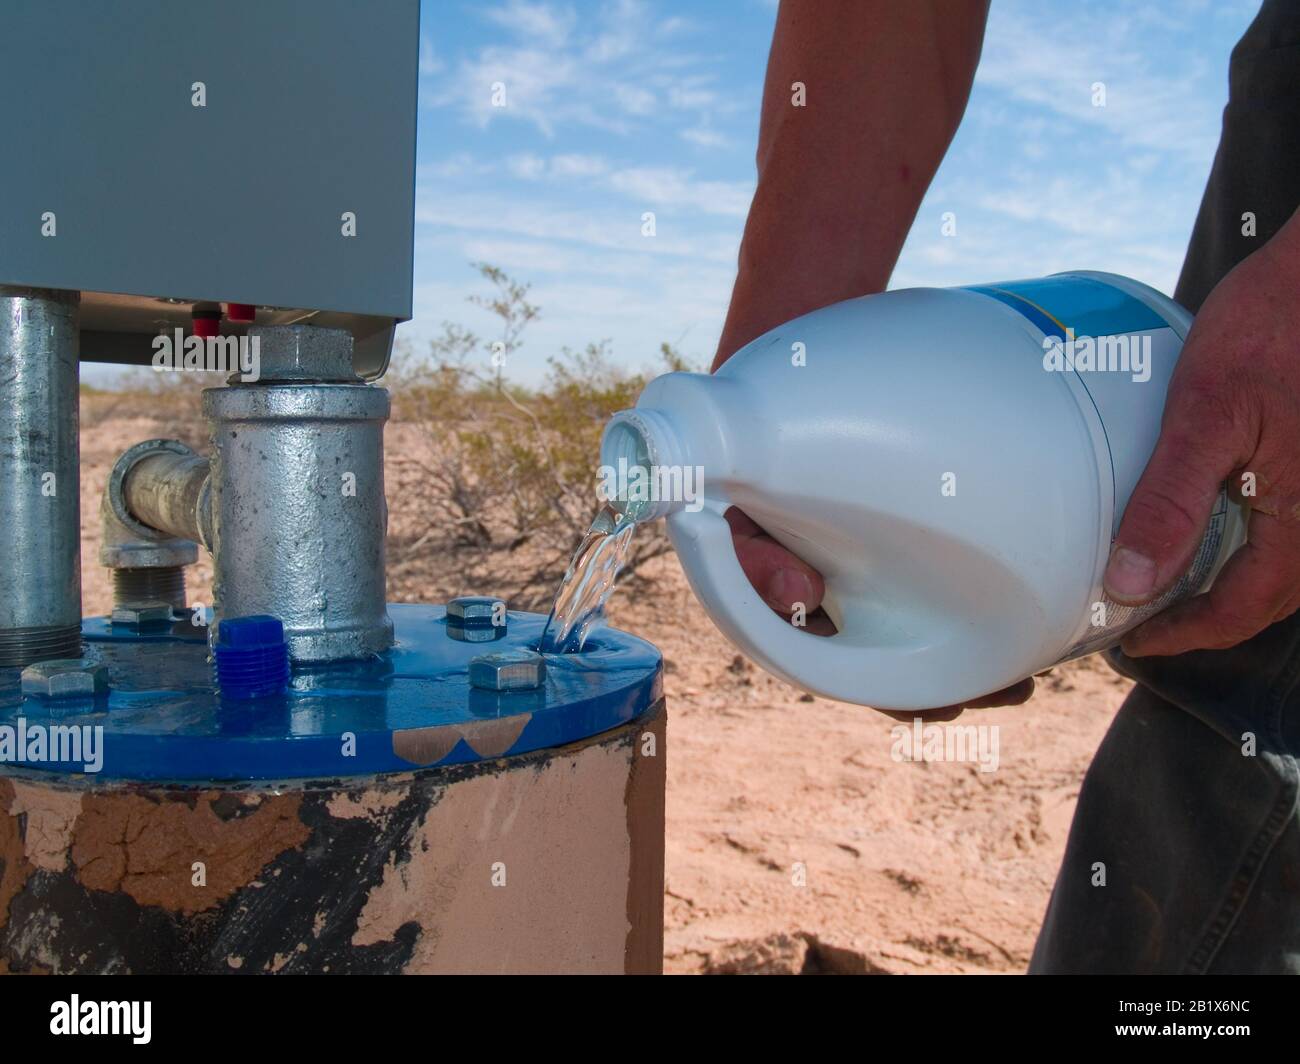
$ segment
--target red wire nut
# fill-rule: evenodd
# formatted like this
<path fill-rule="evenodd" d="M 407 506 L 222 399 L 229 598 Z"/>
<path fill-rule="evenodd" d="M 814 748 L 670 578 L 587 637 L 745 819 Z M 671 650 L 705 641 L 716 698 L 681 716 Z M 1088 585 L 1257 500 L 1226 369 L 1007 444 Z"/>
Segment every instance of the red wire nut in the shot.
<path fill-rule="evenodd" d="M 194 310 L 192 317 L 192 329 L 193 335 L 203 338 L 215 337 L 219 335 L 222 312 L 218 310 L 213 311 L 207 310 Z"/>

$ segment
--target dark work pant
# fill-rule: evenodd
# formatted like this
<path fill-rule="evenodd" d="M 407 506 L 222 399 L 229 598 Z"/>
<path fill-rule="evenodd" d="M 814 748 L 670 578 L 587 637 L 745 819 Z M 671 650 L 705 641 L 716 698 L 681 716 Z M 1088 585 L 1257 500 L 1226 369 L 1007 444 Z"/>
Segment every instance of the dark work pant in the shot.
<path fill-rule="evenodd" d="M 1085 777 L 1062 865 L 1030 966 L 1033 973 L 1300 973 L 1300 769 L 1300 615 L 1294 615 L 1236 648 L 1133 660 L 1114 650 L 1107 656 L 1113 666 L 1137 683 L 1119 712 Z M 1300 1 L 1267 0 L 1233 53 L 1222 135 L 1177 290 L 1177 301 L 1195 311 L 1218 280 L 1277 231 L 1300 205 Z M 1256 235 L 1242 234 L 1245 213 L 1255 216 Z"/>

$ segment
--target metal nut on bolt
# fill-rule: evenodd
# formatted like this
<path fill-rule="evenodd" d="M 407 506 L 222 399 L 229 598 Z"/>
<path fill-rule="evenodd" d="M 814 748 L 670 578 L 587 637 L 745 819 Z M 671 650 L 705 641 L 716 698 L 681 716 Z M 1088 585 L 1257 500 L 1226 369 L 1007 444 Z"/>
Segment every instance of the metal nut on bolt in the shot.
<path fill-rule="evenodd" d="M 459 641 L 474 642 L 486 642 L 504 638 L 507 633 L 506 605 L 504 600 L 488 596 L 463 596 L 450 601 L 446 608 L 448 636 Z"/>
<path fill-rule="evenodd" d="M 23 694 L 53 699 L 96 696 L 105 693 L 108 688 L 108 669 L 105 664 L 86 658 L 54 659 L 35 663 L 24 669 L 21 675 L 21 688 Z"/>
<path fill-rule="evenodd" d="M 477 656 L 469 662 L 469 679 L 472 687 L 492 691 L 509 691 L 535 689 L 544 683 L 546 672 L 545 662 L 541 654 L 527 650 L 514 650 Z"/>
<path fill-rule="evenodd" d="M 452 619 L 457 619 L 463 622 L 495 623 L 498 616 L 502 618 L 501 625 L 505 624 L 506 605 L 504 600 L 488 596 L 463 596 L 451 600 L 446 607 L 447 616 Z"/>
<path fill-rule="evenodd" d="M 258 340 L 259 376 L 260 381 L 320 381 L 359 382 L 353 366 L 354 337 L 348 330 L 299 323 L 288 325 L 254 326 L 249 328 L 247 336 Z M 237 383 L 243 379 L 237 372 L 229 378 L 229 383 Z"/>
<path fill-rule="evenodd" d="M 159 600 L 130 601 L 114 605 L 110 621 L 115 625 L 124 625 L 130 627 L 141 627 L 171 623 L 173 619 L 172 604 Z"/>

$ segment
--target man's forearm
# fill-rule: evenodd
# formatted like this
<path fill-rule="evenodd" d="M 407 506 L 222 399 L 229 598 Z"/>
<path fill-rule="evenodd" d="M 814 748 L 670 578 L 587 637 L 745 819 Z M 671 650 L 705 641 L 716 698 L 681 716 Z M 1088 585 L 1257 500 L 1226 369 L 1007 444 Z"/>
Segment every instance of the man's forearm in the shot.
<path fill-rule="evenodd" d="M 759 177 L 741 248 L 737 278 L 715 365 L 753 338 L 784 321 L 832 302 L 884 289 L 921 200 L 960 122 L 978 61 L 988 0 L 782 0 L 767 69 L 757 158 Z M 795 82 L 804 85 L 803 106 L 796 105 Z"/>

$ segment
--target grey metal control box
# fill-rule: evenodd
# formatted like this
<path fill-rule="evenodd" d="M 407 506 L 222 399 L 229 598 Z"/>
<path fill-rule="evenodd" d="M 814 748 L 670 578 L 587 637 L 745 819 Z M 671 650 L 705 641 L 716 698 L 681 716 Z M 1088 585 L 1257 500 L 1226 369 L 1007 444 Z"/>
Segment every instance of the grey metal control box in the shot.
<path fill-rule="evenodd" d="M 240 304 L 242 321 L 268 325 L 304 321 L 353 331 L 358 373 L 377 377 L 387 365 L 394 324 L 411 315 L 419 0 L 7 0 L 0 15 L 0 98 L 5 100 L 5 142 L 0 163 L 0 284 L 81 291 L 81 359 L 146 364 L 157 332 L 189 324 L 195 308 Z M 244 324 L 227 320 L 222 331 L 239 332 Z"/>

